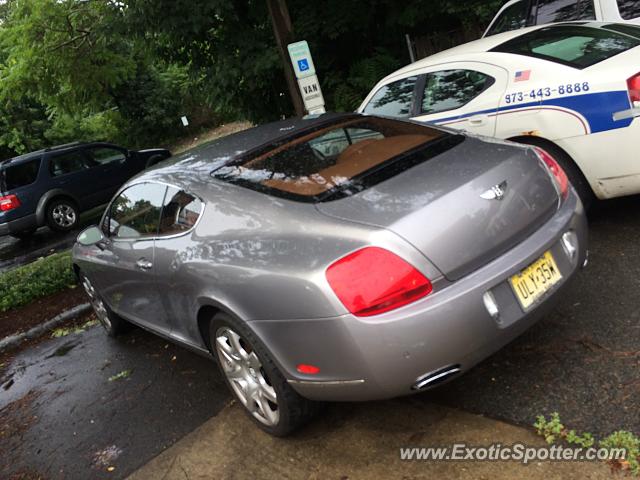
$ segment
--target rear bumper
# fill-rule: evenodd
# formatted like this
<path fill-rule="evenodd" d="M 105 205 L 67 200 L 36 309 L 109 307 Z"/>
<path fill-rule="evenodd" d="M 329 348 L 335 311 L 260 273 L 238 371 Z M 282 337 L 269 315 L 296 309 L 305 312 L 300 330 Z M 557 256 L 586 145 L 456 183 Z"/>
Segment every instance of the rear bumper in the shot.
<path fill-rule="evenodd" d="M 31 214 L 17 219 L 2 223 L 0 223 L 0 236 L 8 235 L 21 232 L 26 231 L 37 228 L 37 219 L 35 214 Z"/>
<path fill-rule="evenodd" d="M 482 268 L 417 302 L 390 313 L 364 319 L 349 315 L 328 319 L 273 321 L 256 321 L 248 323 L 273 354 L 292 387 L 305 398 L 326 401 L 353 401 L 383 399 L 410 394 L 415 383 L 426 375 L 453 366 L 464 372 L 517 337 L 549 311 L 568 282 L 584 263 L 587 252 L 587 223 L 582 205 L 573 191 L 555 216 L 528 239 Z M 508 282 L 509 278 L 535 261 L 547 250 L 551 251 L 562 274 L 562 280 L 549 291 L 538 304 L 527 311 L 523 311 Z M 572 258 L 565 252 L 561 238 L 568 231 L 573 231 L 578 239 L 578 253 Z M 500 321 L 494 320 L 485 307 L 483 297 L 487 291 L 492 291 L 500 310 Z M 300 362 L 318 366 L 321 372 L 316 375 L 302 375 L 295 370 Z"/>

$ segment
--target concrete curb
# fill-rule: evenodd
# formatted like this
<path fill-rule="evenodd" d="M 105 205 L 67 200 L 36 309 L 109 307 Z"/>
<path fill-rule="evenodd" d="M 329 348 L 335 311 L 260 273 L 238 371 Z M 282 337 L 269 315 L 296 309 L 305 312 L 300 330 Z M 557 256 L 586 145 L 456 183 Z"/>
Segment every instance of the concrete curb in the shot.
<path fill-rule="evenodd" d="M 90 303 L 84 303 L 65 311 L 51 319 L 24 332 L 10 336 L 0 340 L 0 352 L 18 345 L 25 340 L 34 338 L 55 327 L 64 322 L 77 317 L 91 309 Z"/>

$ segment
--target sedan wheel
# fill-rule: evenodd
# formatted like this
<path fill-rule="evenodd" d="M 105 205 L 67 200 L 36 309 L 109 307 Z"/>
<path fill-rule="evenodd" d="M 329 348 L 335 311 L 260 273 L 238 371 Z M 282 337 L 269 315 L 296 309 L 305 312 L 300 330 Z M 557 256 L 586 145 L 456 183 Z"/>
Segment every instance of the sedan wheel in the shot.
<path fill-rule="evenodd" d="M 91 282 L 83 273 L 79 274 L 80 281 L 89 298 L 92 307 L 98 320 L 109 336 L 114 337 L 129 330 L 131 326 L 129 322 L 112 312 L 102 299 L 100 295 Z"/>
<path fill-rule="evenodd" d="M 88 296 L 89 296 L 91 305 L 98 319 L 108 333 L 112 328 L 112 324 L 110 320 L 108 311 L 104 303 L 98 295 L 90 281 L 86 276 L 82 276 L 82 284 Z"/>
<path fill-rule="evenodd" d="M 218 329 L 215 343 L 216 351 L 224 373 L 229 383 L 237 397 L 254 418 L 263 424 L 272 427 L 278 424 L 280 415 L 277 394 L 268 377 L 259 358 L 249 343 L 236 332 L 227 326 Z"/>

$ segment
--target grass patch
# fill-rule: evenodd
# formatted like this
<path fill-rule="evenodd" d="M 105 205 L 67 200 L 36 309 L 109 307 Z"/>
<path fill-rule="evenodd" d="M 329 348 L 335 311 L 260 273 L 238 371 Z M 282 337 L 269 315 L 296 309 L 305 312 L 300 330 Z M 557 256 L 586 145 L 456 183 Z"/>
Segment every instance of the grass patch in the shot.
<path fill-rule="evenodd" d="M 71 252 L 67 251 L 41 258 L 30 264 L 0 274 L 0 312 L 2 312 L 25 305 L 37 299 L 63 290 L 76 285 L 76 279 L 72 269 Z"/>

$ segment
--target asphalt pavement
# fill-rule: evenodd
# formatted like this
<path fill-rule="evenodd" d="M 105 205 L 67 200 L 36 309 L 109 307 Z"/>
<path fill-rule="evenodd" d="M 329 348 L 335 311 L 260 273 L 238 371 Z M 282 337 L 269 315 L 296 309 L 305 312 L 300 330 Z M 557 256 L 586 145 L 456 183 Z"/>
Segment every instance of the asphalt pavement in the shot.
<path fill-rule="evenodd" d="M 117 340 L 107 338 L 98 326 L 84 332 L 46 341 L 20 352 L 7 367 L 0 391 L 0 420 L 12 419 L 15 432 L 7 437 L 0 467 L 0 478 L 8 477 L 11 472 L 31 472 L 49 478 L 123 478 L 167 447 L 217 414 L 231 398 L 214 363 L 138 329 Z M 600 204 L 591 214 L 590 266 L 578 275 L 553 312 L 511 344 L 457 380 L 437 390 L 389 403 L 387 408 L 400 409 L 423 401 L 427 409 L 434 402 L 522 425 L 530 425 L 537 415 L 558 411 L 568 426 L 601 435 L 623 428 L 640 434 L 640 379 L 637 372 L 640 365 L 640 273 L 640 196 Z M 348 421 L 355 406 L 338 404 L 330 407 L 330 415 Z M 396 428 L 382 418 L 381 430 Z M 109 380 L 120 373 L 123 378 Z"/>

